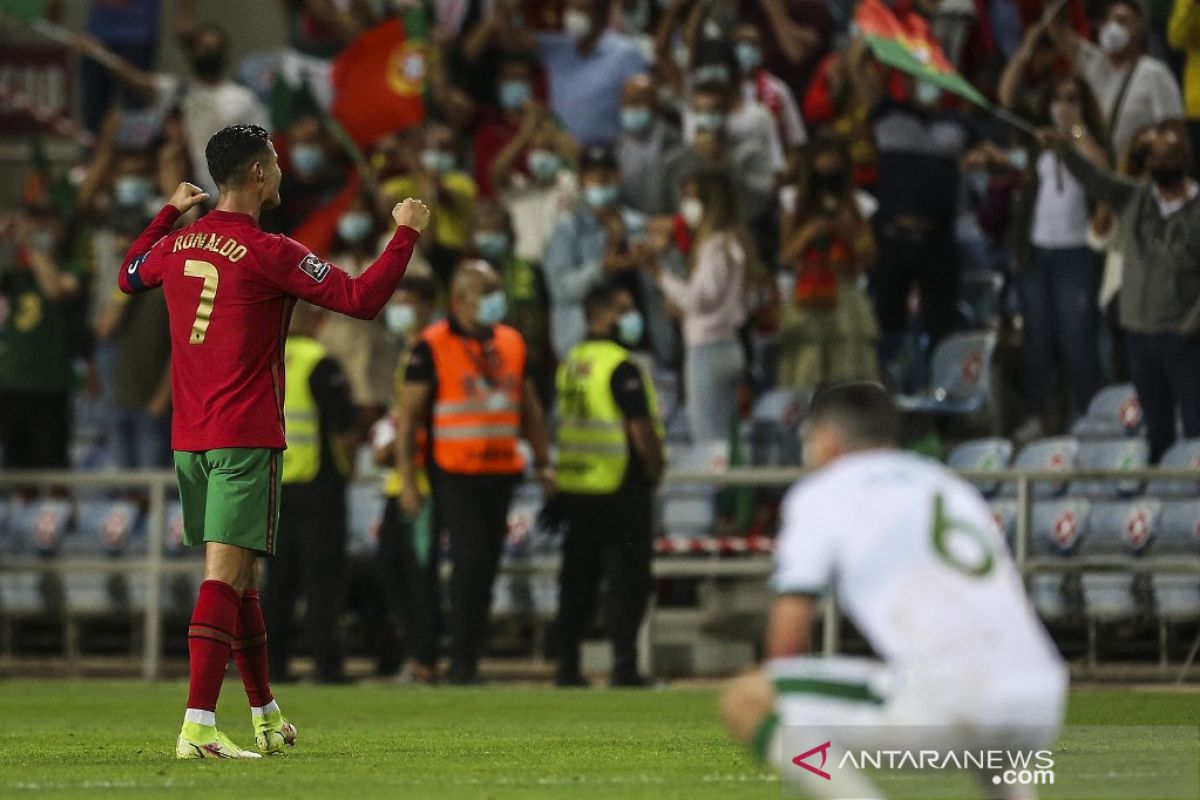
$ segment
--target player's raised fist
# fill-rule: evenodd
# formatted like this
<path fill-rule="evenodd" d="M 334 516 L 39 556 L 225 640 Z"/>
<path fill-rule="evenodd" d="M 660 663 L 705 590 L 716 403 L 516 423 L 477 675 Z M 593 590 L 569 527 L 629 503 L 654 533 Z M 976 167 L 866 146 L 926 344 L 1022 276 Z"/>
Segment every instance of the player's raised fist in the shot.
<path fill-rule="evenodd" d="M 208 199 L 209 195 L 199 187 L 188 182 L 182 182 L 169 200 L 169 204 L 173 206 L 182 214 Z"/>
<path fill-rule="evenodd" d="M 430 209 L 420 200 L 412 198 L 407 198 L 395 206 L 392 211 L 393 220 L 399 225 L 410 227 L 418 232 L 422 232 L 430 220 Z"/>

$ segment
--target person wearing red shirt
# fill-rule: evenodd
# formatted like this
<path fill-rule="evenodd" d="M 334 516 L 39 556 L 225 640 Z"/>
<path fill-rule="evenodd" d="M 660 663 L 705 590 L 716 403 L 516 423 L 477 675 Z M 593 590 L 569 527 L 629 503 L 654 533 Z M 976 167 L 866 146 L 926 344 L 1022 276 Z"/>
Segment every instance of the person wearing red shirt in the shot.
<path fill-rule="evenodd" d="M 429 221 L 429 210 L 420 200 L 406 199 L 392 210 L 398 229 L 378 260 L 356 279 L 288 237 L 264 233 L 257 224 L 262 210 L 279 206 L 281 173 L 275 148 L 263 127 L 237 124 L 220 130 L 206 144 L 206 162 L 220 193 L 215 211 L 173 233 L 178 217 L 207 199 L 208 194 L 186 181 L 131 246 L 119 275 L 119 288 L 128 295 L 162 286 L 168 309 L 172 350 L 173 446 L 183 508 L 186 544 L 205 547 L 205 573 L 189 629 L 190 685 L 185 721 L 176 747 L 177 758 L 258 758 L 260 753 L 243 750 L 216 729 L 215 710 L 229 655 L 234 655 L 251 707 L 259 751 L 275 753 L 294 743 L 296 730 L 283 716 L 272 695 L 267 667 L 266 634 L 257 588 L 257 557 L 274 553 L 281 474 L 279 456 L 285 447 L 283 345 L 296 299 L 359 318 L 373 319 L 388 301 L 407 266 L 419 233 Z"/>

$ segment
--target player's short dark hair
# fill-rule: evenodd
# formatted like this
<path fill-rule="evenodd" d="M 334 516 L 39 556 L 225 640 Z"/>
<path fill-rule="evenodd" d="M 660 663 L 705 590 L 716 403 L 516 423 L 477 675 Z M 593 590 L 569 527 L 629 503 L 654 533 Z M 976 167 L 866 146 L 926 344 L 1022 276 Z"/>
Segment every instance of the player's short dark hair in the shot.
<path fill-rule="evenodd" d="M 267 159 L 269 152 L 269 133 L 259 125 L 233 125 L 222 129 L 212 136 L 207 143 L 205 153 L 210 175 L 218 186 L 235 185 L 240 182 L 246 170 L 256 161 Z"/>
<path fill-rule="evenodd" d="M 397 286 L 397 290 L 411 292 L 424 302 L 433 305 L 436 301 L 438 288 L 435 281 L 430 278 L 418 275 L 410 275 L 403 278 Z"/>
<path fill-rule="evenodd" d="M 584 307 L 586 320 L 589 324 L 600 314 L 612 307 L 620 293 L 627 291 L 624 287 L 612 281 L 606 281 L 590 288 L 584 298 Z"/>
<path fill-rule="evenodd" d="M 812 425 L 829 423 L 837 426 L 848 443 L 860 446 L 893 446 L 898 444 L 900 439 L 900 414 L 894 402 L 883 386 L 877 383 L 864 381 L 838 384 L 819 389 L 814 399 L 808 421 Z"/>

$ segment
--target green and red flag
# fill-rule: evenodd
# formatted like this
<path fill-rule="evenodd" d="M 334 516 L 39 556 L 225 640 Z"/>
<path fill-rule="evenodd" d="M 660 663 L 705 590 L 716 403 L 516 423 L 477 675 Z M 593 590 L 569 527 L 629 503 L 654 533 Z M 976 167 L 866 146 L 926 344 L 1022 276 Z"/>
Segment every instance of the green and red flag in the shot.
<path fill-rule="evenodd" d="M 855 16 L 855 22 L 878 60 L 886 65 L 936 85 L 981 106 L 990 108 L 990 103 L 965 79 L 950 64 L 924 18 L 915 13 L 905 15 L 902 21 L 880 0 L 860 0 Z"/>
<path fill-rule="evenodd" d="M 392 18 L 366 31 L 351 43 L 334 61 L 332 71 L 333 100 L 331 114 L 360 147 L 368 149 L 384 136 L 420 124 L 425 118 L 424 93 L 428 83 L 429 66 L 434 55 L 428 36 L 428 23 L 420 9 L 410 9 L 400 18 Z"/>
<path fill-rule="evenodd" d="M 26 23 L 31 23 L 43 17 L 48 0 L 0 0 L 0 13 L 15 17 Z"/>

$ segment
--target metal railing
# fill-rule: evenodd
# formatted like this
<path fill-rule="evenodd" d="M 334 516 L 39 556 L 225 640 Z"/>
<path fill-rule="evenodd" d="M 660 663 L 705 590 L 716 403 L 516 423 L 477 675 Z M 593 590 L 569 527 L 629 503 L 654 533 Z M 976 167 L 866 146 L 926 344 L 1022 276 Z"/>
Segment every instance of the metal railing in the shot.
<path fill-rule="evenodd" d="M 58 557 L 53 559 L 13 557 L 0 561 L 0 571 L 111 572 L 144 572 L 147 579 L 146 607 L 143 622 L 142 675 L 150 681 L 160 677 L 162 650 L 162 576 L 183 572 L 198 572 L 198 561 L 177 562 L 164 559 L 167 497 L 175 492 L 176 478 L 173 471 L 138 470 L 134 471 L 40 471 L 0 473 L 0 489 L 32 487 L 122 489 L 149 493 L 146 555 L 113 559 Z M 1078 481 L 1195 481 L 1200 487 L 1200 470 L 1145 468 L 1122 470 L 1033 470 L 959 471 L 964 479 L 993 483 L 1015 483 L 1017 508 L 1013 561 L 1024 578 L 1036 572 L 1077 568 L 1149 570 L 1200 574 L 1200 559 L 1152 559 L 1108 557 L 1065 560 L 1029 559 L 1033 514 L 1033 486 L 1038 483 L 1070 483 Z M 731 559 L 713 555 L 656 557 L 652 574 L 664 578 L 766 577 L 772 568 L 770 556 L 748 556 Z M 668 472 L 663 482 L 668 485 L 703 485 L 717 487 L 785 488 L 805 476 L 805 470 L 792 468 L 732 468 L 719 472 Z M 824 605 L 822 650 L 829 655 L 839 649 L 839 612 L 832 596 Z M 517 566 L 511 572 L 542 573 L 556 568 L 554 560 Z"/>

